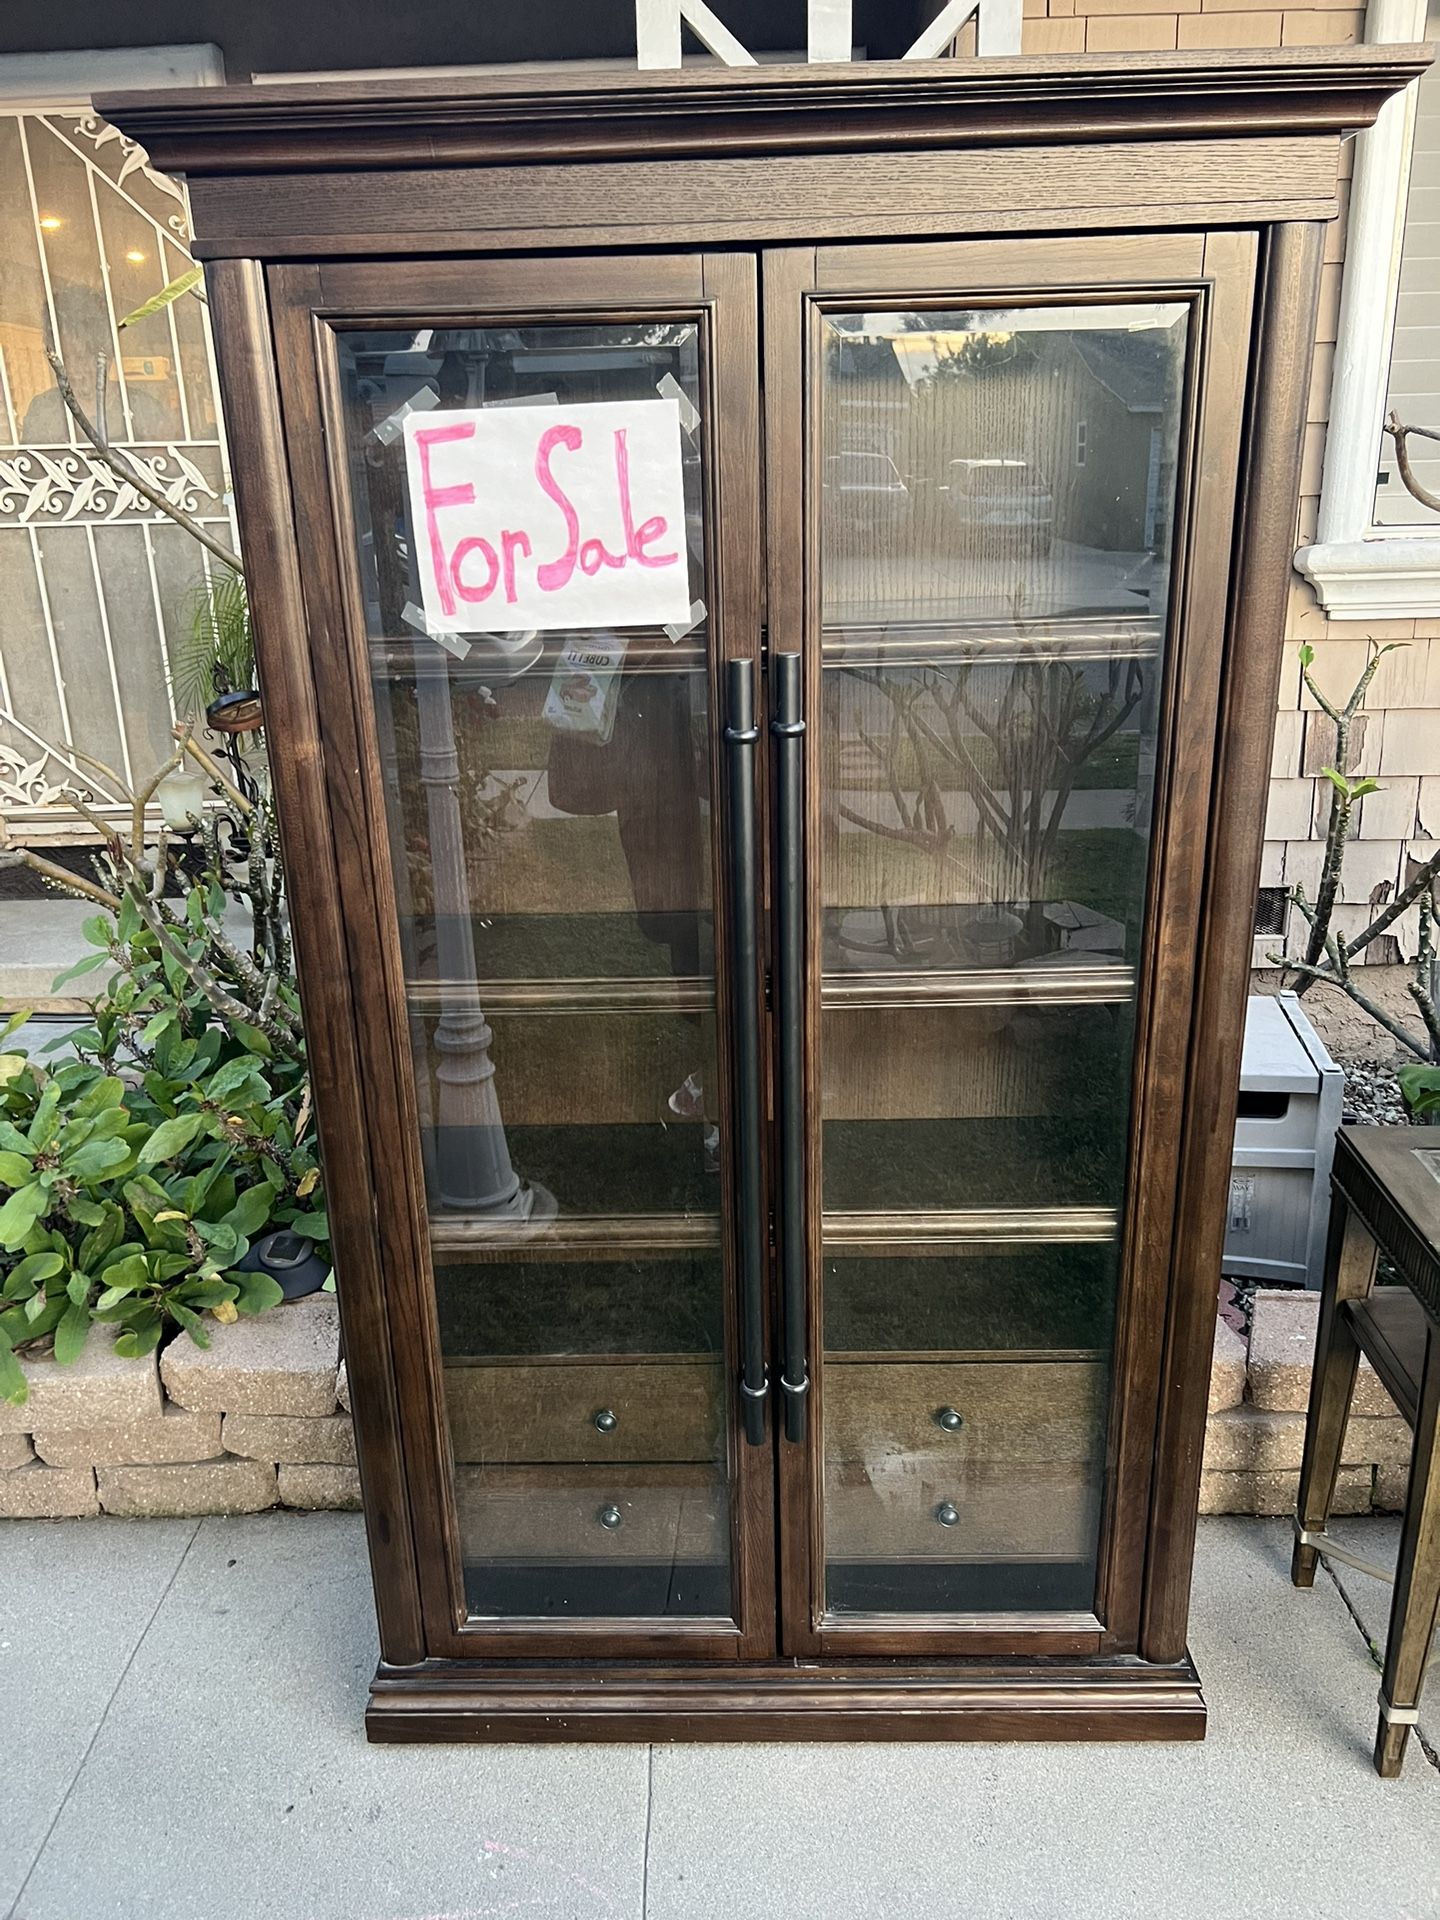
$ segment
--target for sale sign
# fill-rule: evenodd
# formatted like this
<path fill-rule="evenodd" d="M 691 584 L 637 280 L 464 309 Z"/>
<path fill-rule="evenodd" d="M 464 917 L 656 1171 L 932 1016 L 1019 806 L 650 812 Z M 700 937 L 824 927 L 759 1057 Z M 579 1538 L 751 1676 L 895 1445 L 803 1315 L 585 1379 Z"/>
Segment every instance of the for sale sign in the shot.
<path fill-rule="evenodd" d="M 491 631 L 663 625 L 688 619 L 690 610 L 679 407 L 674 399 L 412 413 L 403 421 L 412 533 L 425 615 L 438 631 Z"/>

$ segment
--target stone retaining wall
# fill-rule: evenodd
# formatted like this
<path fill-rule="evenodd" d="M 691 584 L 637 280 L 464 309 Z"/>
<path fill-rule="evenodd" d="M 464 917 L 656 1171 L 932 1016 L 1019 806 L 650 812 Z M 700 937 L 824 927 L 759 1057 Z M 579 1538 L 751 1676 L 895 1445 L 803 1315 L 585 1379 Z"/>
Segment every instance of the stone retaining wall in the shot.
<path fill-rule="evenodd" d="M 1200 1511 L 1206 1514 L 1286 1515 L 1295 1512 L 1318 1317 L 1319 1294 L 1287 1290 L 1261 1290 L 1255 1294 L 1249 1344 L 1222 1320 L 1218 1320 L 1201 1484 Z M 1344 1514 L 1403 1510 L 1411 1444 L 1410 1431 L 1367 1361 L 1361 1360 L 1333 1511 Z"/>
<path fill-rule="evenodd" d="M 31 1391 L 23 1408 L 0 1403 L 0 1517 L 59 1518 L 105 1513 L 139 1517 L 248 1513 L 280 1506 L 306 1509 L 359 1507 L 359 1483 L 333 1296 L 319 1294 L 254 1319 L 209 1327 L 211 1346 L 204 1350 L 182 1335 L 157 1355 L 131 1361 L 116 1355 L 110 1330 L 96 1326 L 79 1361 L 63 1370 L 48 1360 L 22 1361 Z"/>
<path fill-rule="evenodd" d="M 47 1360 L 23 1362 L 31 1393 L 22 1409 L 0 1403 L 0 1517 L 147 1516 L 255 1512 L 279 1506 L 302 1509 L 358 1507 L 359 1483 L 334 1297 L 318 1295 L 254 1319 L 213 1327 L 208 1351 L 181 1335 L 158 1358 L 121 1359 L 107 1330 L 96 1327 L 79 1362 L 63 1370 Z M 1318 1310 L 1318 1295 L 1278 1290 L 1256 1293 L 1249 1345 L 1222 1320 L 1217 1323 L 1201 1488 L 1202 1513 L 1284 1515 L 1296 1502 Z M 1362 1363 L 1337 1491 L 1336 1512 L 1397 1511 L 1403 1507 L 1410 1449 L 1410 1432 L 1367 1363 Z"/>

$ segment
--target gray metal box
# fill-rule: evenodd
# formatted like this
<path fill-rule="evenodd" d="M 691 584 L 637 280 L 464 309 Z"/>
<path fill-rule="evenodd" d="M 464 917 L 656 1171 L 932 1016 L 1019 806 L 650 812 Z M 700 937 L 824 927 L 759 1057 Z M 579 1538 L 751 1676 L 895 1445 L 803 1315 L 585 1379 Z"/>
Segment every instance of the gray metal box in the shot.
<path fill-rule="evenodd" d="M 1226 1276 L 1317 1287 L 1321 1285 L 1330 1199 L 1329 1184 L 1335 1137 L 1342 1116 L 1343 1076 L 1304 1013 L 1295 993 L 1252 997 L 1248 1002 L 1223 1267 Z"/>

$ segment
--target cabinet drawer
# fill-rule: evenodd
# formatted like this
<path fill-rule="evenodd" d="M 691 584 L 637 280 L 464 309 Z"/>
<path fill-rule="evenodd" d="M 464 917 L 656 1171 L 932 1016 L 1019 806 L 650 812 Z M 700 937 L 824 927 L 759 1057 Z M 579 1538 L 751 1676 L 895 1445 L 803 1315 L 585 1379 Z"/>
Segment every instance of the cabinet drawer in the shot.
<path fill-rule="evenodd" d="M 577 1467 L 456 1468 L 456 1499 L 462 1547 L 466 1560 L 573 1560 L 681 1562 L 718 1561 L 726 1554 L 726 1498 L 722 1475 L 715 1469 L 670 1466 L 617 1468 Z"/>
<path fill-rule="evenodd" d="M 723 1455 L 720 1421 L 720 1367 L 716 1361 L 666 1361 L 656 1363 L 496 1364 L 451 1365 L 445 1370 L 446 1396 L 455 1460 L 462 1463 L 713 1461 Z"/>
<path fill-rule="evenodd" d="M 826 1365 L 823 1386 L 824 1449 L 829 1460 L 877 1465 L 899 1457 L 930 1456 L 958 1467 L 985 1462 L 1036 1464 L 1092 1461 L 1103 1448 L 1108 1368 L 1102 1361 L 1002 1361 L 991 1362 L 913 1363 L 835 1362 Z"/>
<path fill-rule="evenodd" d="M 857 1463 L 830 1463 L 826 1475 L 826 1555 L 830 1561 L 885 1559 L 932 1561 L 972 1558 L 1083 1559 L 1094 1553 L 1101 1479 L 1083 1466 L 970 1465 L 932 1456 L 911 1456 L 871 1470 Z"/>

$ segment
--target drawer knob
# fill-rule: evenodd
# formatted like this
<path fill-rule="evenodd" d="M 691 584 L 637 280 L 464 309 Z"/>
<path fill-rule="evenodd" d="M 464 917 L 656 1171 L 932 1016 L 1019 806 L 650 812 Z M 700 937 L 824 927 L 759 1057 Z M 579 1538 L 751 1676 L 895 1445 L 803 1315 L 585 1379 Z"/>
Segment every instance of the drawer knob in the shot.
<path fill-rule="evenodd" d="M 960 1516 L 958 1509 L 951 1502 L 943 1502 L 936 1509 L 936 1519 L 941 1526 L 949 1528 L 954 1526 L 959 1522 Z"/>
<path fill-rule="evenodd" d="M 616 1531 L 622 1526 L 623 1516 L 619 1505 L 609 1504 L 600 1509 L 598 1515 L 599 1524 L 608 1531 Z"/>
<path fill-rule="evenodd" d="M 609 1434 L 614 1432 L 618 1426 L 618 1417 L 614 1411 L 607 1407 L 599 1410 L 593 1414 L 593 1424 L 598 1431 L 603 1434 Z"/>
<path fill-rule="evenodd" d="M 949 1405 L 938 1408 L 934 1416 L 935 1422 L 944 1430 L 951 1433 L 959 1432 L 964 1424 L 963 1417 L 957 1409 Z"/>

